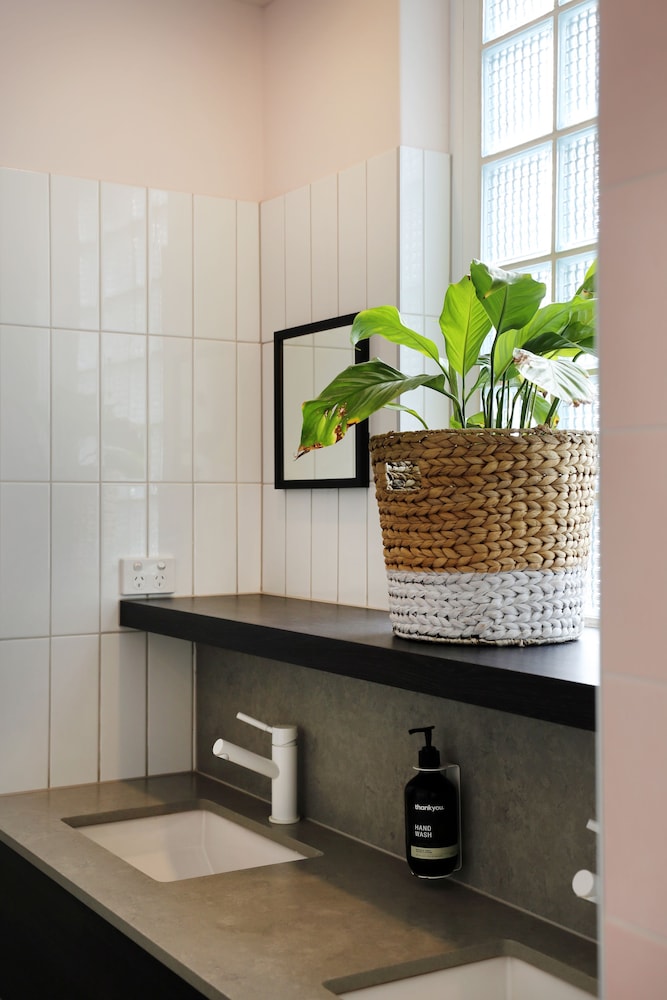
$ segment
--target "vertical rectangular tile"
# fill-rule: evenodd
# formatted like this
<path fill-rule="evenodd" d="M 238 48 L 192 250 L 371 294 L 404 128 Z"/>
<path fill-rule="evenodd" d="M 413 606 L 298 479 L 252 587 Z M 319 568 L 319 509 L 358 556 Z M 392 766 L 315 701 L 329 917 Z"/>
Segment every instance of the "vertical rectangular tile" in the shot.
<path fill-rule="evenodd" d="M 175 594 L 180 595 L 191 595 L 193 591 L 193 488 L 191 484 L 151 484 L 149 488 L 148 513 L 148 556 L 172 556 L 175 560 Z"/>
<path fill-rule="evenodd" d="M 334 489 L 318 489 L 312 491 L 312 508 L 311 515 L 312 537 L 311 560 L 311 596 L 312 600 L 336 603 L 338 599 L 338 503 L 339 491 Z"/>
<path fill-rule="evenodd" d="M 285 572 L 286 565 L 285 492 L 276 490 L 271 486 L 263 486 L 262 518 L 263 523 L 262 534 L 262 590 L 266 593 L 278 595 L 286 595 Z"/>
<path fill-rule="evenodd" d="M 101 347 L 101 475 L 104 481 L 139 481 L 147 479 L 147 392 L 146 388 L 147 338 L 131 334 L 103 333 Z"/>
<path fill-rule="evenodd" d="M 275 474 L 275 453 L 274 448 L 275 434 L 274 407 L 275 403 L 274 388 L 274 342 L 262 343 L 262 439 L 263 443 L 262 466 L 262 481 L 266 483 L 273 483 Z"/>
<path fill-rule="evenodd" d="M 308 186 L 288 193 L 285 197 L 285 319 L 287 327 L 301 325 L 311 321 L 311 241 L 310 190 Z"/>
<path fill-rule="evenodd" d="M 151 189 L 148 193 L 148 266 L 149 270 L 148 293 L 148 333 L 185 337 L 192 336 L 193 326 L 193 236 L 192 195 L 183 193 Z"/>
<path fill-rule="evenodd" d="M 310 599 L 311 575 L 311 490 L 288 490 L 285 499 L 285 576 L 287 597 Z"/>
<path fill-rule="evenodd" d="M 336 175 L 330 175 L 311 184 L 311 272 L 312 294 L 312 320 L 322 320 L 338 315 L 338 192 Z"/>
<path fill-rule="evenodd" d="M 398 209 L 399 203 L 398 180 L 398 155 L 396 149 L 369 159 L 367 165 L 367 304 L 372 307 L 380 305 L 398 303 Z M 444 238 L 449 239 L 449 228 L 442 233 Z"/>
<path fill-rule="evenodd" d="M 0 562 L 0 638 L 11 638 L 45 636 L 49 633 L 50 562 L 49 557 L 49 485 L 39 483 L 0 483 L 0 551 L 2 555 Z"/>
<path fill-rule="evenodd" d="M 339 517 L 338 602 L 358 606 L 365 606 L 367 599 L 367 492 L 359 490 L 341 490 L 339 500 Z"/>
<path fill-rule="evenodd" d="M 149 775 L 187 771 L 192 770 L 193 721 L 192 702 L 192 644 L 178 639 L 157 635 L 148 635 L 148 771 Z"/>
<path fill-rule="evenodd" d="M 338 178 L 338 227 L 339 311 L 341 315 L 365 308 L 367 301 L 366 278 L 366 251 L 367 239 L 366 216 L 367 205 L 366 198 L 366 163 L 361 163 L 339 173 Z"/>
<path fill-rule="evenodd" d="M 272 340 L 274 332 L 286 328 L 285 275 L 285 200 L 283 196 L 262 202 L 260 210 L 261 239 L 260 244 L 262 341 Z"/>
<path fill-rule="evenodd" d="M 145 484 L 102 484 L 101 493 L 101 593 L 100 630 L 106 632 L 118 630 L 118 603 L 120 591 L 119 560 L 126 557 L 143 556 L 147 551 L 147 501 Z"/>
<path fill-rule="evenodd" d="M 0 474 L 3 479 L 38 481 L 47 481 L 50 477 L 50 338 L 48 329 L 0 326 Z"/>
<path fill-rule="evenodd" d="M 100 330 L 99 265 L 100 243 L 99 208 L 99 182 L 92 180 L 52 175 L 50 191 L 51 199 L 51 267 L 52 327 L 76 330 Z"/>
<path fill-rule="evenodd" d="M 237 287 L 236 291 L 237 305 L 237 341 L 256 342 L 260 341 L 260 258 L 259 235 L 259 206 L 254 202 L 237 202 Z"/>
<path fill-rule="evenodd" d="M 216 341 L 196 340 L 194 346 L 194 478 L 196 482 L 234 482 L 236 478 L 236 445 L 237 435 L 236 410 L 237 404 L 236 344 Z"/>
<path fill-rule="evenodd" d="M 451 220 L 451 157 L 444 153 L 425 150 L 424 155 L 424 307 L 427 315 L 439 317 L 442 309 L 446 289 L 451 279 L 450 246 Z"/>
<path fill-rule="evenodd" d="M 100 532 L 99 527 L 99 486 L 95 484 L 78 484 L 56 484 L 52 485 L 51 508 L 52 538 L 51 543 L 51 634 L 56 635 L 69 635 L 81 633 L 97 633 L 99 629 L 100 578 L 99 565 Z"/>
<path fill-rule="evenodd" d="M 262 588 L 262 494 L 261 484 L 242 484 L 237 484 L 237 536 L 238 542 L 237 565 L 237 593 L 259 593 Z"/>
<path fill-rule="evenodd" d="M 261 344 L 238 343 L 237 351 L 237 483 L 257 483 L 261 482 L 262 466 L 262 395 Z"/>
<path fill-rule="evenodd" d="M 237 530 L 236 487 L 232 485 L 219 485 L 199 484 L 195 486 L 194 507 L 194 585 L 196 594 L 236 593 L 237 585 L 236 571 L 237 567 Z"/>
<path fill-rule="evenodd" d="M 368 493 L 367 552 L 367 606 L 382 610 L 388 610 L 388 597 L 387 578 L 384 558 L 382 536 L 378 509 L 375 494 L 374 486 L 370 486 Z"/>
<path fill-rule="evenodd" d="M 147 755 L 146 704 L 146 636 L 141 633 L 127 632 L 120 634 L 102 634 L 101 641 L 100 709 L 100 781 L 121 780 L 145 775 Z"/>
<path fill-rule="evenodd" d="M 2 221 L 0 228 L 0 323 L 33 326 L 50 326 L 49 221 L 49 180 L 47 174 L 0 167 L 0 217 Z"/>
<path fill-rule="evenodd" d="M 50 771 L 50 786 L 60 786 L 94 782 L 98 780 L 99 688 L 99 635 L 71 635 L 51 639 Z"/>
<path fill-rule="evenodd" d="M 145 188 L 102 182 L 101 187 L 101 321 L 103 330 L 130 333 L 145 333 L 147 329 L 147 193 Z"/>
<path fill-rule="evenodd" d="M 424 175 L 423 150 L 402 146 L 400 150 L 399 168 L 400 174 L 399 180 L 400 218 L 399 223 L 400 241 L 399 252 L 400 258 L 399 279 L 400 311 L 405 313 L 424 314 L 424 276 L 425 270 L 424 249 Z"/>
<path fill-rule="evenodd" d="M 52 412 L 51 423 L 51 474 L 54 481 L 84 482 L 98 480 L 100 473 L 99 419 L 100 397 L 99 333 L 85 331 L 53 330 L 51 341 Z"/>
<path fill-rule="evenodd" d="M 49 680 L 49 644 L 47 638 L 0 641 L 0 689 L 2 693 L 0 700 L 0 794 L 45 788 L 48 784 Z"/>
<path fill-rule="evenodd" d="M 194 335 L 200 338 L 230 340 L 235 340 L 236 318 L 237 253 L 236 246 L 236 204 L 233 200 L 195 195 L 194 200 Z"/>
<path fill-rule="evenodd" d="M 192 339 L 150 336 L 148 340 L 148 478 L 152 481 L 190 482 L 192 478 L 192 386 L 193 344 Z"/>

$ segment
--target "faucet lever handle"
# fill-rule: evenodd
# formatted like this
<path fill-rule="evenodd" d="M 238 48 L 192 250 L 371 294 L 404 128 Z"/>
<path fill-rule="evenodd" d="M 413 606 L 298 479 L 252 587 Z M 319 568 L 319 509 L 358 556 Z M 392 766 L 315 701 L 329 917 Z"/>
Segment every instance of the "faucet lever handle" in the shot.
<path fill-rule="evenodd" d="M 242 712 L 237 712 L 236 718 L 262 731 L 269 733 L 273 733 L 273 727 L 253 718 Z"/>

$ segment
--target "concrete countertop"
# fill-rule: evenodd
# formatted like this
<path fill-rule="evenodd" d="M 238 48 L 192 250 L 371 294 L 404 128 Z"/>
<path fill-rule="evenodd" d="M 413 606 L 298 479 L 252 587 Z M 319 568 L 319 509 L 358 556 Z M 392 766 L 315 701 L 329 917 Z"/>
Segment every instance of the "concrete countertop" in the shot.
<path fill-rule="evenodd" d="M 409 963 L 413 973 L 507 953 L 530 957 L 525 949 L 539 953 L 535 963 L 590 992 L 595 992 L 596 950 L 594 943 L 446 880 L 427 882 L 412 877 L 405 862 L 306 820 L 280 829 L 268 824 L 268 805 L 228 786 L 196 774 L 183 774 L 0 796 L 0 839 L 211 1000 L 320 1000 L 332 1000 L 333 993 L 322 984 L 334 981 L 337 989 L 351 989 L 383 980 L 376 970 Z M 270 835 L 291 837 L 322 852 L 320 856 L 283 864 L 168 883 L 156 882 L 85 837 L 62 819 L 190 804 L 209 799 L 265 826 Z"/>

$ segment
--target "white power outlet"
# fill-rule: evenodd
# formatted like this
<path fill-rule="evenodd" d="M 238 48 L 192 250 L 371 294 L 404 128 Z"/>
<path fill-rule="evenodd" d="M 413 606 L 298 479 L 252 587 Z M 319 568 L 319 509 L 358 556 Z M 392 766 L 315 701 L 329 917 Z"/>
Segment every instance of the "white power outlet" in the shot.
<path fill-rule="evenodd" d="M 170 557 L 136 557 L 120 559 L 120 595 L 129 595 L 166 594 L 173 593 L 175 589 L 175 560 Z"/>

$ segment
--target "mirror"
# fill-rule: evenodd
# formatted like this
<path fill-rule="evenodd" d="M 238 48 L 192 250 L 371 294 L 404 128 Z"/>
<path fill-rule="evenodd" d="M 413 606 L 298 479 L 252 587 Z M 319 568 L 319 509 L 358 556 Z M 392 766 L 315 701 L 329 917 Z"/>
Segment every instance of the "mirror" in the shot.
<path fill-rule="evenodd" d="M 275 489 L 368 487 L 369 482 L 368 421 L 351 428 L 340 442 L 333 446 L 315 450 L 295 460 L 301 433 L 301 409 L 303 402 L 315 398 L 334 377 L 351 364 L 369 360 L 369 345 L 367 339 L 354 347 L 350 341 L 350 331 L 356 313 L 275 332 L 274 337 L 275 459 Z"/>

